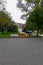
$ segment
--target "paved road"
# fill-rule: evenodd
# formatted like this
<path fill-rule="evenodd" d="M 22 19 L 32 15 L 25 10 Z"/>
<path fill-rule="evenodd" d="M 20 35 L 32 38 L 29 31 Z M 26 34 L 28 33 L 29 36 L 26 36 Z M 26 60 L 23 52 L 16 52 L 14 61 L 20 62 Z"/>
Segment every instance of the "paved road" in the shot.
<path fill-rule="evenodd" d="M 21 38 L 13 38 L 9 39 L 0 39 L 0 65 L 43 65 L 43 38 L 25 38 L 27 39 L 23 38 L 25 39 Z"/>

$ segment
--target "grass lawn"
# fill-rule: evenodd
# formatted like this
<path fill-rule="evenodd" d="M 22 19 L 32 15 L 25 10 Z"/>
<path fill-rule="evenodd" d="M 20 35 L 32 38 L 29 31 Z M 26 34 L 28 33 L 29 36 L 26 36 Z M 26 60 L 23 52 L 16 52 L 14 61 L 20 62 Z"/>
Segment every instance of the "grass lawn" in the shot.
<path fill-rule="evenodd" d="M 0 38 L 9 38 L 11 34 L 19 34 L 19 32 L 0 32 Z"/>

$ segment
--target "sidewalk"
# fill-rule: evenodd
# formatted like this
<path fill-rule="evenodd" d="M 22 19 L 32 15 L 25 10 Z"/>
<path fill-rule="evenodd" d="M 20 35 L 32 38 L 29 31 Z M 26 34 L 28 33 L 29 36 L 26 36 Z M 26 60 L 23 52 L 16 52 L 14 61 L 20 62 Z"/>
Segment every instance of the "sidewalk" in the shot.
<path fill-rule="evenodd" d="M 43 34 L 40 34 L 38 35 L 43 37 Z"/>

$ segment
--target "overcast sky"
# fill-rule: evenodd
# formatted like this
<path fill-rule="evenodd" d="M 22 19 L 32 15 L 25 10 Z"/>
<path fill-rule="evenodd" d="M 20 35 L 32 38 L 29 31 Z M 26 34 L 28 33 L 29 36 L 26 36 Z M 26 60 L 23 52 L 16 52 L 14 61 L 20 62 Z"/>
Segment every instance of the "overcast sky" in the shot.
<path fill-rule="evenodd" d="M 6 9 L 10 14 L 11 12 L 12 19 L 16 22 L 25 23 L 25 21 L 21 19 L 20 18 L 22 14 L 22 12 L 16 7 L 17 5 L 17 0 L 6 0 L 7 2 Z"/>

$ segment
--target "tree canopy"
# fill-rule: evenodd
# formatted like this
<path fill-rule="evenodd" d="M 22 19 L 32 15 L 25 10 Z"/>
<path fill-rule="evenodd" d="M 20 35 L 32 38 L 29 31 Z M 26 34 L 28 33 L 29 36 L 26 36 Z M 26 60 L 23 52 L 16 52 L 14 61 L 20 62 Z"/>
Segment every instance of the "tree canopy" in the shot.
<path fill-rule="evenodd" d="M 0 10 L 5 10 L 6 1 L 4 0 L 0 0 Z"/>
<path fill-rule="evenodd" d="M 0 31 L 2 32 L 6 31 L 11 32 L 17 32 L 18 30 L 18 28 L 15 22 L 11 20 L 13 19 L 11 17 L 7 12 L 1 11 L 0 12 Z"/>
<path fill-rule="evenodd" d="M 7 31 L 10 32 L 17 32 L 18 30 L 18 28 L 16 24 L 12 19 L 10 15 L 6 10 L 5 7 L 6 1 L 4 0 L 0 0 L 0 31 L 3 32 Z"/>
<path fill-rule="evenodd" d="M 41 29 L 42 26 L 43 28 L 43 0 L 24 0 L 25 2 L 23 4 L 23 0 L 18 0 L 17 6 L 22 12 L 26 12 L 20 17 L 24 19 L 26 18 L 26 23 L 24 27 L 24 30 L 28 30 L 29 29 L 33 30 L 37 30 L 37 36 L 40 28 Z"/>
<path fill-rule="evenodd" d="M 26 26 L 28 28 L 37 30 L 37 36 L 40 29 L 43 25 L 43 7 L 41 7 L 37 6 L 30 14 L 28 18 L 27 17 Z"/>
<path fill-rule="evenodd" d="M 43 8 L 43 0 L 24 0 L 26 2 L 24 3 L 23 4 L 23 0 L 19 0 L 18 1 L 17 6 L 22 12 L 26 12 L 20 17 L 23 19 L 27 18 L 27 17 L 31 11 L 33 11 L 36 6 L 42 6 Z"/>

